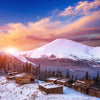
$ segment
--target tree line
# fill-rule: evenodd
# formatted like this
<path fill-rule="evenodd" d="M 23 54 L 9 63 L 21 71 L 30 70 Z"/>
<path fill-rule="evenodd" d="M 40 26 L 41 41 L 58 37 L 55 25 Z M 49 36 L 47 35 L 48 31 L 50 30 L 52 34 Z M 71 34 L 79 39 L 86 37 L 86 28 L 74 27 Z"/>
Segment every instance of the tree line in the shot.
<path fill-rule="evenodd" d="M 34 66 L 30 63 L 29 62 L 23 63 L 22 62 L 15 59 L 9 58 L 9 60 L 7 55 L 6 54 L 3 58 L 0 54 L 0 75 L 6 75 L 7 73 L 7 71 L 12 70 L 17 70 L 19 72 L 23 72 L 30 73 L 35 76 L 36 76 L 37 79 L 44 81 L 47 79 L 45 78 L 54 77 L 58 77 L 70 79 L 77 80 L 78 78 L 78 77 L 72 74 L 71 75 L 69 71 L 66 72 L 66 75 L 64 75 L 61 71 L 57 70 L 57 71 L 52 70 L 52 72 L 49 68 L 49 70 L 45 69 L 46 70 L 41 70 L 40 65 L 40 63 L 38 66 Z M 82 79 L 91 80 L 95 80 L 97 83 L 100 79 L 99 72 L 97 72 L 97 75 L 92 77 L 89 75 L 88 70 Z"/>

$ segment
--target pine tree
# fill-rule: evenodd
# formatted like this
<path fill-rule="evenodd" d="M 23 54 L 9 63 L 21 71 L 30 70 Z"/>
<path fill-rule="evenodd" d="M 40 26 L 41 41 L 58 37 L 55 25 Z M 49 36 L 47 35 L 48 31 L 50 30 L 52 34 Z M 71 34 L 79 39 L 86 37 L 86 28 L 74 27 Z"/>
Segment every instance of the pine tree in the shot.
<path fill-rule="evenodd" d="M 77 75 L 75 78 L 75 82 L 77 79 Z"/>
<path fill-rule="evenodd" d="M 47 73 L 48 78 L 51 77 L 51 70 L 49 68 L 48 75 Z"/>
<path fill-rule="evenodd" d="M 32 66 L 30 62 L 29 65 L 28 71 L 30 74 Z"/>
<path fill-rule="evenodd" d="M 59 71 L 59 77 L 63 78 L 63 75 L 61 71 Z"/>
<path fill-rule="evenodd" d="M 86 81 L 87 80 L 89 79 L 89 75 L 87 70 L 85 77 Z"/>
<path fill-rule="evenodd" d="M 69 79 L 70 77 L 69 71 L 67 71 L 65 78 Z"/>
<path fill-rule="evenodd" d="M 56 72 L 56 77 L 59 77 L 59 71 Z"/>
<path fill-rule="evenodd" d="M 10 70 L 10 67 L 8 63 L 8 70 Z"/>
<path fill-rule="evenodd" d="M 43 78 L 45 81 L 48 77 L 48 75 L 47 68 L 44 72 L 44 74 L 42 74 Z M 43 76 L 43 75 L 44 75 L 45 76 Z"/>
<path fill-rule="evenodd" d="M 32 69 L 31 74 L 32 72 L 34 76 L 35 74 L 35 68 L 33 66 Z"/>
<path fill-rule="evenodd" d="M 99 79 L 99 72 L 97 72 L 97 74 L 96 78 Z"/>
<path fill-rule="evenodd" d="M 7 53 L 4 57 L 2 62 L 4 63 L 2 64 L 7 64 Z"/>
<path fill-rule="evenodd" d="M 28 62 L 26 62 L 26 68 L 25 72 L 28 72 Z"/>
<path fill-rule="evenodd" d="M 52 77 L 55 77 L 55 71 L 52 71 Z"/>
<path fill-rule="evenodd" d="M 40 63 L 38 67 L 39 73 L 40 76 L 40 70 L 41 72 L 40 67 Z"/>
<path fill-rule="evenodd" d="M 93 80 L 95 80 L 95 76 L 93 76 Z"/>
<path fill-rule="evenodd" d="M 23 63 L 23 72 L 25 72 L 25 67 Z"/>
<path fill-rule="evenodd" d="M 73 73 L 71 78 L 73 81 L 74 78 Z"/>
<path fill-rule="evenodd" d="M 99 72 L 97 72 L 97 77 L 96 75 L 95 82 L 98 83 L 99 81 Z"/>

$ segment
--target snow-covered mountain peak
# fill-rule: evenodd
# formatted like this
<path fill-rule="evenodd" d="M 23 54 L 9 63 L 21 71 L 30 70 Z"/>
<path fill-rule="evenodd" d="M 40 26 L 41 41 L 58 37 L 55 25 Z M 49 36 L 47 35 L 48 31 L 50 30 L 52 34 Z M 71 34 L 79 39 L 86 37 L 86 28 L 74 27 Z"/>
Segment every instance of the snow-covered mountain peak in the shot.
<path fill-rule="evenodd" d="M 79 59 L 82 60 L 80 59 L 84 60 L 88 60 L 86 59 L 90 60 L 97 59 L 95 60 L 100 59 L 100 54 L 98 53 L 100 49 L 100 47 L 93 47 L 87 46 L 83 44 L 81 44 L 77 42 L 71 40 L 65 39 L 57 39 L 43 46 L 36 49 L 24 52 L 17 53 L 20 55 L 25 55 L 26 57 L 37 58 L 46 57 L 50 58 L 52 55 L 56 58 L 69 58 L 75 60 Z"/>
<path fill-rule="evenodd" d="M 84 45 L 74 41 L 66 39 L 57 39 L 53 41 L 52 42 L 44 46 L 44 47 L 47 46 L 53 46 L 53 45 L 57 47 L 58 46 L 62 46 L 63 45 L 64 46 L 71 47 L 75 46 L 73 47 L 80 47 L 80 46 L 84 48 L 87 48 L 89 46 Z"/>
<path fill-rule="evenodd" d="M 92 57 L 89 55 L 88 56 L 88 52 L 90 48 L 90 47 L 84 45 L 67 39 L 57 39 L 52 42 L 46 45 L 34 50 L 30 52 L 30 54 L 31 52 L 30 57 L 35 58 L 40 58 L 42 56 L 51 57 L 49 56 L 54 55 L 58 58 L 73 58 L 73 59 L 77 57 L 79 58 L 86 59 L 87 57 L 90 58 Z"/>

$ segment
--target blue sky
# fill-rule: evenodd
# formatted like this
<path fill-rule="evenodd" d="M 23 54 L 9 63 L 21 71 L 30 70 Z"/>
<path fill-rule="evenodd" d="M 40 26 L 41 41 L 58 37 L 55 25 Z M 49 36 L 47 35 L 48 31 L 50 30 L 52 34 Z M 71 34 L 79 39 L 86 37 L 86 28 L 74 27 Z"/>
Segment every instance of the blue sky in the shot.
<path fill-rule="evenodd" d="M 16 47 L 21 49 L 19 50 L 26 50 L 33 49 L 52 41 L 58 38 L 63 38 L 70 39 L 83 43 L 87 45 L 95 46 L 99 46 L 100 44 L 100 0 L 52 0 L 0 0 L 0 48 L 3 49 L 7 47 L 11 47 L 15 46 Z M 95 43 L 93 42 L 94 40 L 95 42 Z M 92 44 L 89 43 L 91 42 Z"/>
<path fill-rule="evenodd" d="M 0 0 L 0 25 L 3 25 L 9 23 L 13 23 L 11 22 L 15 23 L 20 22 L 26 24 L 29 22 L 34 21 L 32 22 L 36 22 L 36 21 L 45 17 L 47 17 L 51 16 L 53 12 L 55 9 L 59 9 L 60 11 L 65 10 L 63 9 L 69 6 L 69 5 L 73 5 L 79 1 L 80 0 Z M 92 1 L 94 0 L 90 0 L 88 1 Z"/>

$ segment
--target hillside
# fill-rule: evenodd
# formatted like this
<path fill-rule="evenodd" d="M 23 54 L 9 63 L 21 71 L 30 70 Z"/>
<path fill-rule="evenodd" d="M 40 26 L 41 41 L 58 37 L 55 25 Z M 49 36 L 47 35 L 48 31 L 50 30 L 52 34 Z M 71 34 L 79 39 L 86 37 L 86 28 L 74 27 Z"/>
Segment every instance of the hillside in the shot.
<path fill-rule="evenodd" d="M 3 51 L 0 51 L 0 55 L 1 59 L 6 55 L 7 55 L 8 61 L 11 60 L 15 61 L 14 60 L 17 62 L 25 63 L 28 62 L 33 64 L 34 66 L 35 64 L 29 61 L 24 57 L 22 56 L 18 56 L 14 54 L 10 54 Z"/>

